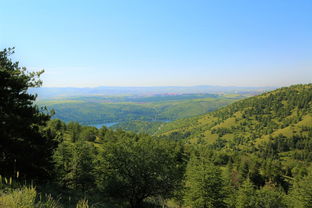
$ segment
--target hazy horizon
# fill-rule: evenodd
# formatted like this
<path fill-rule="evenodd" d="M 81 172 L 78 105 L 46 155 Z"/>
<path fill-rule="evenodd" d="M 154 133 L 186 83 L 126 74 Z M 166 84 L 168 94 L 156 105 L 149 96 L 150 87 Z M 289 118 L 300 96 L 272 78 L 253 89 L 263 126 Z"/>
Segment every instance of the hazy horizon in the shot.
<path fill-rule="evenodd" d="M 61 86 L 43 86 L 40 88 L 99 88 L 103 87 L 112 88 L 162 88 L 167 87 L 178 88 L 183 87 L 181 88 L 202 87 L 214 87 L 241 88 L 266 88 L 277 87 L 275 88 L 283 87 L 287 87 L 292 85 L 296 85 L 297 84 L 292 84 L 280 86 L 250 86 L 226 85 L 211 85 L 208 84 L 204 85 L 157 85 L 148 85 L 140 86 L 132 85 L 134 86 L 127 85 L 129 86 L 113 85 L 105 85 L 85 86 L 65 86 L 67 85 Z M 300 84 L 310 84 L 308 83 L 297 83 Z"/>
<path fill-rule="evenodd" d="M 177 85 L 117 85 L 119 84 L 113 85 L 107 85 L 103 84 L 77 85 L 48 85 L 44 83 L 42 87 L 47 88 L 88 88 L 109 87 L 144 87 L 192 87 L 205 86 L 226 87 L 240 87 L 245 88 L 243 87 L 260 88 L 269 88 L 274 87 L 278 88 L 282 87 L 286 87 L 299 84 L 308 84 L 312 83 L 312 79 L 311 81 L 298 81 L 283 83 L 277 83 L 270 85 L 259 85 L 246 85 L 237 83 L 236 85 L 216 84 L 212 84 L 206 83 L 208 84 L 203 84 Z M 46 78 L 42 79 L 45 80 L 45 79 Z"/>
<path fill-rule="evenodd" d="M 49 87 L 33 88 L 28 92 L 34 93 L 38 95 L 38 99 L 50 99 L 52 98 L 57 99 L 67 97 L 67 98 L 74 97 L 81 97 L 106 96 L 140 96 L 153 96 L 170 95 L 203 94 L 219 94 L 217 95 L 226 94 L 247 94 L 254 95 L 276 89 L 278 87 L 248 87 L 226 86 L 160 86 L 146 87 L 138 86 L 140 87 L 110 86 L 100 86 L 98 87 L 77 88 L 75 87 Z"/>

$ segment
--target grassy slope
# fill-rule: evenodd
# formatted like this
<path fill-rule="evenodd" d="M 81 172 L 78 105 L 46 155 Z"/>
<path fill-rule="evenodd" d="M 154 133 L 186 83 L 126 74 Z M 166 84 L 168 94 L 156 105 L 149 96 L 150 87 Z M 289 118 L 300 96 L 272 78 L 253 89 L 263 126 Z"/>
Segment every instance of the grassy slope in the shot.
<path fill-rule="evenodd" d="M 219 110 L 204 115 L 191 118 L 174 121 L 163 125 L 157 133 L 159 135 L 175 135 L 173 134 L 187 135 L 186 138 L 193 142 L 204 141 L 210 143 L 214 142 L 218 137 L 230 141 L 236 139 L 240 139 L 258 142 L 267 140 L 272 136 L 276 136 L 280 134 L 290 137 L 298 133 L 305 134 L 301 127 L 305 126 L 312 127 L 312 84 L 307 85 L 297 85 L 285 88 L 281 88 L 271 92 L 265 93 L 261 95 L 245 99 L 234 103 Z"/>

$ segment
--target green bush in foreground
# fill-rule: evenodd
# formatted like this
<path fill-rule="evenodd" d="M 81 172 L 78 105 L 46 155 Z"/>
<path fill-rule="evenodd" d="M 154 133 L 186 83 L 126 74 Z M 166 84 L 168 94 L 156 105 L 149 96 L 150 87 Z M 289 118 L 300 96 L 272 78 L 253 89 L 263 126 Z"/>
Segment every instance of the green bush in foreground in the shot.
<path fill-rule="evenodd" d="M 64 208 L 58 202 L 58 201 L 54 199 L 49 195 L 42 197 L 38 194 L 34 187 L 23 187 L 21 188 L 15 189 L 0 193 L 0 207 L 3 208 Z M 83 199 L 78 201 L 76 208 L 89 208 L 89 205 L 87 200 Z"/>
<path fill-rule="evenodd" d="M 8 193 L 2 193 L 0 196 L 0 207 L 7 208 L 30 208 L 35 207 L 36 192 L 37 191 L 33 188 L 24 187 L 24 188 L 14 190 Z"/>

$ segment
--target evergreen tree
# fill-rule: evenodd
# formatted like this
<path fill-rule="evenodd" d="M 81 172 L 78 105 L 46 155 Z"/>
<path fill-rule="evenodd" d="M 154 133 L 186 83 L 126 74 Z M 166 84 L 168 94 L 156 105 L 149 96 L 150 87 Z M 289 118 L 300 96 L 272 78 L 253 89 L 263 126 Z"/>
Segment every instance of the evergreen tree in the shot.
<path fill-rule="evenodd" d="M 239 208 L 255 208 L 256 206 L 256 191 L 253 184 L 252 183 L 248 177 L 243 183 L 239 190 L 237 194 L 237 198 L 236 207 Z"/>
<path fill-rule="evenodd" d="M 95 177 L 94 174 L 95 165 L 94 165 L 96 153 L 95 149 L 93 145 L 86 142 L 79 142 L 75 144 L 74 154 L 72 159 L 73 173 L 73 177 L 75 181 L 74 185 L 76 189 L 80 189 L 84 191 L 90 191 L 94 186 Z"/>
<path fill-rule="evenodd" d="M 18 62 L 13 62 L 9 57 L 14 51 L 14 49 L 6 49 L 0 52 L 0 174 L 12 176 L 18 170 L 22 176 L 34 178 L 46 177 L 50 175 L 52 169 L 51 157 L 56 144 L 55 140 L 45 131 L 44 127 L 51 116 L 46 114 L 34 104 L 36 96 L 28 92 L 28 88 L 39 87 L 42 83 L 39 77 L 43 72 L 27 72 L 26 68 L 20 67 Z"/>
<path fill-rule="evenodd" d="M 73 165 L 73 161 L 72 160 L 74 156 L 74 150 L 75 144 L 71 142 L 67 141 L 63 141 L 63 142 L 59 144 L 53 156 L 54 161 L 55 165 L 55 170 L 59 184 L 62 186 L 67 188 L 74 187 L 74 182 Z"/>
<path fill-rule="evenodd" d="M 290 201 L 293 205 L 293 207 L 304 208 L 312 208 L 312 174 L 308 174 L 310 175 L 304 177 L 301 179 L 296 179 L 291 190 L 290 195 L 291 200 Z"/>
<path fill-rule="evenodd" d="M 285 195 L 284 193 L 280 191 L 273 187 L 267 185 L 265 186 L 256 192 L 256 200 L 255 198 L 256 203 L 255 208 L 286 208 Z"/>
<path fill-rule="evenodd" d="M 84 191 L 88 191 L 94 188 L 95 177 L 94 173 L 95 165 L 96 151 L 93 145 L 84 141 L 80 141 L 75 143 L 69 141 L 65 141 L 60 144 L 55 152 L 54 157 L 55 164 L 58 181 L 61 185 L 67 188 L 74 189 L 78 189 Z"/>
<path fill-rule="evenodd" d="M 199 157 L 193 155 L 190 160 L 187 166 L 186 172 L 185 187 L 185 194 L 184 198 L 185 204 L 191 207 L 196 208 L 219 208 L 226 207 L 225 201 L 226 195 L 225 193 L 224 182 L 222 178 L 220 169 L 212 164 L 212 162 L 208 160 L 204 157 Z"/>

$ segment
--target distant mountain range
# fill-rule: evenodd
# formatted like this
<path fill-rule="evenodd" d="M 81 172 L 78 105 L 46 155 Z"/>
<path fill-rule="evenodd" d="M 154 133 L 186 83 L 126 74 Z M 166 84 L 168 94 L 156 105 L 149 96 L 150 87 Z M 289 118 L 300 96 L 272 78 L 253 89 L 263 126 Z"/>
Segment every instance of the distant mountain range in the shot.
<path fill-rule="evenodd" d="M 91 88 L 60 87 L 52 87 L 32 88 L 29 92 L 38 94 L 38 99 L 45 99 L 58 98 L 78 96 L 109 96 L 132 95 L 147 95 L 166 94 L 205 93 L 211 93 L 220 94 L 224 93 L 227 94 L 232 93 L 245 94 L 243 93 L 259 94 L 259 93 L 275 89 L 278 87 L 246 87 L 224 86 L 210 86 L 174 86 L 152 87 L 115 87 L 103 86 Z"/>

